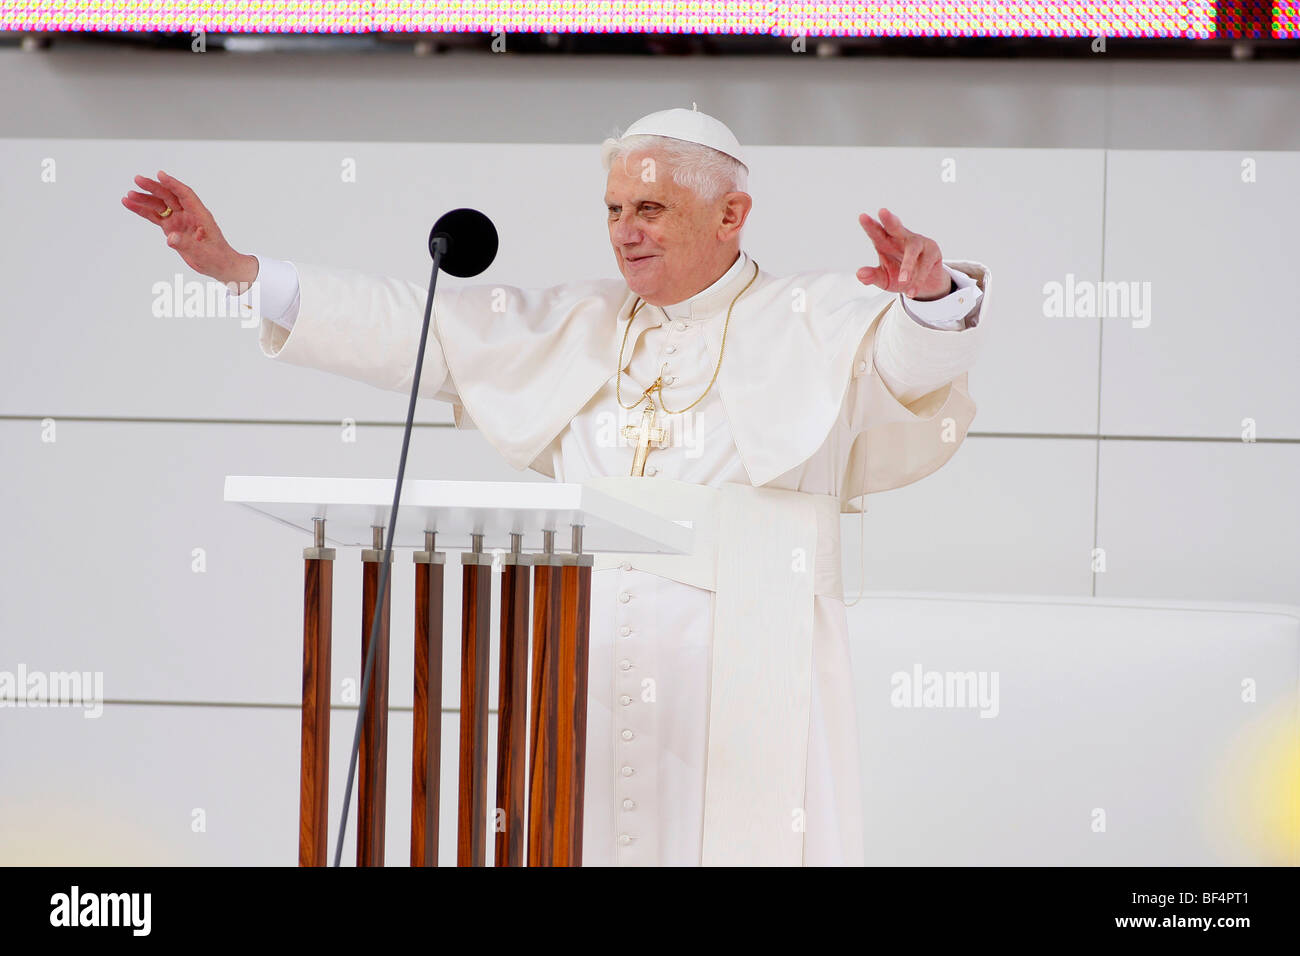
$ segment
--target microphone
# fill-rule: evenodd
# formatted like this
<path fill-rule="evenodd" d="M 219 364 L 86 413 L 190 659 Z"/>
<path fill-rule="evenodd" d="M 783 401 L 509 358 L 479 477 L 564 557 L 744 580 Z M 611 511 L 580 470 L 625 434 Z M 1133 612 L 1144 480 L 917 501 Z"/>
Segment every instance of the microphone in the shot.
<path fill-rule="evenodd" d="M 457 208 L 446 213 L 434 224 L 429 237 L 429 252 L 436 258 L 440 239 L 442 248 L 441 269 L 450 275 L 461 278 L 472 277 L 485 271 L 493 261 L 498 249 L 498 234 L 491 220 L 480 211 L 468 208 Z"/>
<path fill-rule="evenodd" d="M 487 269 L 494 259 L 498 249 L 498 234 L 490 219 L 479 210 L 459 208 L 447 212 L 437 220 L 430 233 L 428 244 L 433 264 L 417 352 L 396 480 L 376 598 L 376 608 L 383 608 L 391 566 L 391 555 L 406 463 L 428 334 L 435 289 L 439 270 L 461 279 L 477 275 Z M 376 612 L 372 625 L 363 670 L 360 700 L 355 726 L 347 780 L 333 863 L 336 868 L 340 865 L 358 759 L 360 741 L 372 679 L 379 627 L 385 615 Z"/>

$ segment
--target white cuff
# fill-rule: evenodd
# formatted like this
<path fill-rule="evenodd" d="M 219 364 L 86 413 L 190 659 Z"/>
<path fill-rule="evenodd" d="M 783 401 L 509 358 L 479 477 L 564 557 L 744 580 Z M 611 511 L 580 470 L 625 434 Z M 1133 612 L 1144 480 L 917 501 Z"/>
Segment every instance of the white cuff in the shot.
<path fill-rule="evenodd" d="M 227 292 L 228 301 L 239 309 L 240 313 L 249 313 L 269 320 L 291 331 L 298 313 L 300 302 L 299 278 L 293 263 L 289 261 L 254 255 L 259 264 L 257 278 L 243 294 L 236 296 Z"/>
<path fill-rule="evenodd" d="M 929 328 L 952 331 L 960 331 L 966 328 L 964 317 L 976 306 L 983 294 L 977 285 L 976 280 L 944 263 L 944 267 L 954 283 L 955 289 L 948 295 L 939 299 L 927 301 L 919 301 L 900 295 L 905 312 L 917 323 Z"/>
<path fill-rule="evenodd" d="M 901 313 L 905 310 L 891 307 L 882 318 L 875 338 L 872 358 L 876 371 L 889 390 L 901 404 L 907 405 L 957 377 L 971 367 L 982 345 L 983 329 L 978 323 L 957 331 L 933 328 L 920 321 L 905 319 Z"/>

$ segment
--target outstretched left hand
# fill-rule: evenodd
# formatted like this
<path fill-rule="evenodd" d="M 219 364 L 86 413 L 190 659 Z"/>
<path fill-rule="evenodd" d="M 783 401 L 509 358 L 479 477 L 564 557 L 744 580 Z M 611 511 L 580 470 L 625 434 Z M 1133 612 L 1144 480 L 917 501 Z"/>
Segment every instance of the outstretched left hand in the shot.
<path fill-rule="evenodd" d="M 941 250 L 934 240 L 908 230 L 888 208 L 880 208 L 880 222 L 863 212 L 858 220 L 873 243 L 879 260 L 878 266 L 859 268 L 857 278 L 866 285 L 876 285 L 888 292 L 901 292 L 910 298 L 921 300 L 934 300 L 950 293 L 953 283 L 943 265 Z"/>

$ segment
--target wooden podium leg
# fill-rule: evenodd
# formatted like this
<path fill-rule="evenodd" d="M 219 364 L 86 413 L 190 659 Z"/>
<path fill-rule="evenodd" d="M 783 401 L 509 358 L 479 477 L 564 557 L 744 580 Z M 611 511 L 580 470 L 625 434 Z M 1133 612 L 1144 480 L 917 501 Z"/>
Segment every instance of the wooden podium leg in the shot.
<path fill-rule="evenodd" d="M 522 866 L 524 861 L 526 756 L 527 734 L 529 567 L 520 562 L 522 535 L 511 533 L 511 553 L 503 557 L 501 595 L 501 630 L 497 754 L 497 786 L 495 850 L 495 866 Z"/>
<path fill-rule="evenodd" d="M 362 550 L 363 572 L 362 630 L 361 658 L 364 678 L 364 663 L 369 650 L 369 637 L 375 615 L 380 614 L 380 624 L 359 752 L 357 866 L 383 866 L 384 858 L 389 651 L 389 629 L 392 586 L 390 581 L 381 607 L 377 599 L 383 551 L 383 527 L 373 527 L 375 548 Z"/>
<path fill-rule="evenodd" d="M 324 519 L 315 518 L 315 546 L 304 549 L 304 618 L 301 745 L 299 866 L 325 866 L 327 862 L 328 834 L 328 783 L 331 677 L 332 611 L 332 571 L 336 550 L 324 548 Z"/>
<path fill-rule="evenodd" d="M 474 547 L 472 552 L 462 553 L 463 571 L 462 607 L 461 682 L 458 825 L 458 866 L 484 866 L 486 853 L 487 771 L 487 721 L 489 668 L 492 555 L 482 553 L 482 535 L 472 535 Z"/>
<path fill-rule="evenodd" d="M 558 653 L 557 643 L 560 628 L 561 584 L 560 566 L 545 562 L 553 560 L 553 532 L 547 532 L 547 554 L 529 556 L 534 562 L 531 727 L 529 766 L 529 801 L 528 866 L 554 866 L 554 830 L 556 821 L 557 749 Z"/>
<path fill-rule="evenodd" d="M 581 866 L 584 799 L 590 604 L 591 566 L 566 565 L 561 570 L 561 602 L 559 648 L 559 716 L 555 842 L 555 866 Z"/>
<path fill-rule="evenodd" d="M 411 867 L 437 866 L 441 747 L 443 607 L 445 555 L 435 552 L 435 532 L 425 532 L 425 550 L 415 552 L 414 558 L 416 571 L 412 790 L 411 839 Z"/>

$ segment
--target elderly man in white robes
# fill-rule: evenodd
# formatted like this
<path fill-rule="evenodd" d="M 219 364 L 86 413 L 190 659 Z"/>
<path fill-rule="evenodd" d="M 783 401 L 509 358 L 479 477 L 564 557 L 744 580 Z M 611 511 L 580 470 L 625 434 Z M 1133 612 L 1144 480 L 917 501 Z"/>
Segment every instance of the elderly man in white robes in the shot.
<path fill-rule="evenodd" d="M 909 229 L 887 209 L 858 216 L 879 262 L 850 273 L 769 274 L 741 246 L 752 204 L 742 146 L 723 123 L 697 110 L 671 109 L 644 117 L 602 147 L 610 245 L 621 276 L 530 290 L 486 284 L 437 291 L 419 395 L 452 403 L 457 426 L 476 427 L 510 464 L 568 482 L 588 482 L 670 517 L 693 521 L 697 545 L 693 556 L 598 556 L 592 582 L 584 862 L 590 865 L 827 865 L 864 863 L 861 780 L 839 542 L 839 514 L 865 509 L 865 496 L 916 481 L 952 458 L 975 415 L 966 376 L 980 345 L 990 276 L 977 261 L 945 261 L 936 241 Z M 260 346 L 267 357 L 409 392 L 427 290 L 416 282 L 235 252 L 191 187 L 160 171 L 156 180 L 140 176 L 122 204 L 161 228 L 167 242 L 194 270 L 227 283 L 240 303 L 259 302 Z"/>

